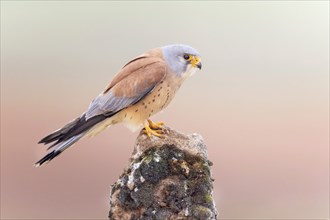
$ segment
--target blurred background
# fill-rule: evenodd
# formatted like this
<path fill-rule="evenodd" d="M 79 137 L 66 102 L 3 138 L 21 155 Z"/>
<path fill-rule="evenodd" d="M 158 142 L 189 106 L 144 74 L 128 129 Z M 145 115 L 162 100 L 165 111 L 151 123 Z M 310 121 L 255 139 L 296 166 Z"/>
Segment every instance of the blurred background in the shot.
<path fill-rule="evenodd" d="M 36 168 L 32 165 L 46 153 L 46 147 L 36 144 L 42 137 L 59 128 L 85 111 L 92 99 L 100 93 L 117 71 L 129 60 L 151 48 L 174 43 L 188 44 L 199 50 L 203 59 L 203 69 L 185 83 L 169 107 L 152 119 L 165 121 L 170 127 L 187 134 L 196 132 L 203 136 L 208 147 L 209 159 L 213 161 L 214 195 L 220 219 L 302 219 L 324 219 L 329 217 L 329 28 L 329 1 L 188 1 L 176 2 L 58 1 L 1 1 L 1 219 L 106 219 L 108 214 L 110 185 L 114 183 L 127 165 L 137 135 L 121 125 L 114 126 L 92 139 L 84 139 L 44 167 Z"/>

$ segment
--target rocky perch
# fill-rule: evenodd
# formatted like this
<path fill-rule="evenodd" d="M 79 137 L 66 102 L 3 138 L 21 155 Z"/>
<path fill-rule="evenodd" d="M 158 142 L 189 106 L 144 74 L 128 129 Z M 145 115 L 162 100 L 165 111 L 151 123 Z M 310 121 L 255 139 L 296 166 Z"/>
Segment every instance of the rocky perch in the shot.
<path fill-rule="evenodd" d="M 112 185 L 110 197 L 110 204 L 109 219 L 113 220 L 158 219 L 217 219 L 217 212 L 212 195 L 213 185 L 210 170 L 211 163 L 207 158 L 207 151 L 203 139 L 199 134 L 185 135 L 166 127 L 164 138 L 153 137 L 149 138 L 141 132 L 137 139 L 129 166 L 120 177 L 118 181 Z"/>

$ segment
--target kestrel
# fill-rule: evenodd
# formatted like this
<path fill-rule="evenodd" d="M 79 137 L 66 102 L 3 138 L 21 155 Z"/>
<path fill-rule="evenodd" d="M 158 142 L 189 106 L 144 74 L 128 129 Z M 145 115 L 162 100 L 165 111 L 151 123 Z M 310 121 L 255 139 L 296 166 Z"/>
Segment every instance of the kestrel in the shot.
<path fill-rule="evenodd" d="M 136 131 L 144 126 L 144 132 L 150 137 L 152 135 L 162 137 L 162 122 L 156 123 L 152 122 L 149 118 L 166 107 L 170 103 L 177 91 L 185 80 L 202 67 L 200 55 L 195 49 L 186 45 L 176 44 L 152 49 L 130 61 L 117 73 L 102 93 L 97 96 L 90 104 L 86 112 L 60 129 L 43 138 L 39 143 L 48 144 L 53 143 L 48 149 L 55 147 L 54 150 L 49 153 L 37 162 L 34 166 L 39 166 L 52 160 L 83 137 L 92 137 L 111 125 L 122 122 L 132 131 Z"/>

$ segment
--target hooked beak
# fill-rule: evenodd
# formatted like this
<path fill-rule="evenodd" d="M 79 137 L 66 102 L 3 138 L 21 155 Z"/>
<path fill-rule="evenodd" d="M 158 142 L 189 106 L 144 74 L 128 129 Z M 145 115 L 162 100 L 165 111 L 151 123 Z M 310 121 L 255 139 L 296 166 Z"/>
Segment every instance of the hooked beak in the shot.
<path fill-rule="evenodd" d="M 196 67 L 200 69 L 202 68 L 201 58 L 197 56 L 193 56 L 193 58 L 191 60 L 191 65 L 194 67 Z"/>
<path fill-rule="evenodd" d="M 196 65 L 201 71 L 202 65 L 202 63 L 200 62 Z"/>

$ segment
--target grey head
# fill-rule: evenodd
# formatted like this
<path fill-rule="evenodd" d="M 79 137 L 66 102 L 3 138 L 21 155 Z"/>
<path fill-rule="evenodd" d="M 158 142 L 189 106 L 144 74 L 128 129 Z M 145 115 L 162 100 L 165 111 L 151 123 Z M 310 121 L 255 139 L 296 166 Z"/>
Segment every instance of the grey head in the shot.
<path fill-rule="evenodd" d="M 198 51 L 190 46 L 181 44 L 172 44 L 174 45 L 169 45 L 162 47 L 162 50 L 164 58 L 167 63 L 172 71 L 178 75 L 181 75 L 186 72 L 188 67 L 191 66 L 195 69 L 195 67 L 201 69 L 202 66 L 201 61 L 200 55 Z"/>

